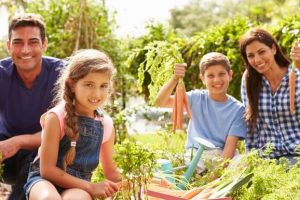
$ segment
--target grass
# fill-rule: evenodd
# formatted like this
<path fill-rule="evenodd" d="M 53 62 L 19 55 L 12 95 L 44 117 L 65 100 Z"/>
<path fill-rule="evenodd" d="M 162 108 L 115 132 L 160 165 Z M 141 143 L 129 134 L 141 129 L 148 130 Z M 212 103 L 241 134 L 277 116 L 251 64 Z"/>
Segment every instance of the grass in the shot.
<path fill-rule="evenodd" d="M 186 137 L 186 133 L 184 132 L 178 132 L 175 134 L 169 131 L 159 131 L 159 132 L 148 134 L 136 134 L 131 136 L 137 141 L 149 146 L 151 149 L 156 150 L 168 151 L 171 153 L 183 153 L 185 150 Z"/>

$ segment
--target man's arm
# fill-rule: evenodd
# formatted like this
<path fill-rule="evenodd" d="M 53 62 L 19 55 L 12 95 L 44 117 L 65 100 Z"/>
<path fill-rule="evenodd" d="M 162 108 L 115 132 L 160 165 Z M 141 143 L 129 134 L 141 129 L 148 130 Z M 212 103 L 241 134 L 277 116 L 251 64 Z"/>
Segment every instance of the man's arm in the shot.
<path fill-rule="evenodd" d="M 155 104 L 159 107 L 172 107 L 173 105 L 173 99 L 174 99 L 171 95 L 179 80 L 179 79 L 184 77 L 186 69 L 186 64 L 184 63 L 182 64 L 175 64 L 174 69 L 174 73 L 170 80 L 161 88 L 156 98 Z"/>
<path fill-rule="evenodd" d="M 41 143 L 41 132 L 36 132 L 38 133 L 31 134 L 27 134 L 16 136 L 0 142 L 0 152 L 2 152 L 2 161 L 15 155 L 20 149 L 33 150 L 39 147 Z"/>

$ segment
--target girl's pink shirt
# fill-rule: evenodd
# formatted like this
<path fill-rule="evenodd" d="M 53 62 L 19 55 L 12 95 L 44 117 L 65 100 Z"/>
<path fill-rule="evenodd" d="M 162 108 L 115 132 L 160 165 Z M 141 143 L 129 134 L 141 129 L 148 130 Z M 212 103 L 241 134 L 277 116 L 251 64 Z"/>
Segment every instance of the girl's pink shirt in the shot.
<path fill-rule="evenodd" d="M 64 115 L 65 117 L 64 103 L 60 103 L 62 104 L 59 104 L 42 115 L 40 121 L 42 128 L 46 127 L 45 126 L 45 118 L 48 113 L 52 113 L 56 114 L 59 120 L 61 130 L 61 134 L 60 139 L 65 135 L 64 130 Z M 109 116 L 105 115 L 103 116 L 105 117 L 98 118 L 100 117 L 96 117 L 95 120 L 101 121 L 103 125 L 103 139 L 102 144 L 108 141 L 113 131 L 113 122 L 111 118 Z"/>

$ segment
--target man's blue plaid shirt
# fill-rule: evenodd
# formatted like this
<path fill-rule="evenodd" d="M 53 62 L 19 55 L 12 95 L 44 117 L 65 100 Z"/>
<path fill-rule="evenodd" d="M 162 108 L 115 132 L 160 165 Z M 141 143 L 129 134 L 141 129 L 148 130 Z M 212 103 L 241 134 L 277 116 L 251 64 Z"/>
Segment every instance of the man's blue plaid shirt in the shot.
<path fill-rule="evenodd" d="M 269 157 L 278 157 L 290 154 L 300 154 L 296 152 L 297 147 L 300 148 L 300 85 L 300 75 L 298 70 L 296 70 L 295 109 L 294 115 L 291 115 L 289 108 L 289 73 L 284 76 L 276 92 L 272 95 L 270 84 L 264 76 L 262 80 L 262 87 L 259 96 L 259 113 L 257 121 L 256 129 L 253 134 L 247 133 L 246 146 L 248 150 L 253 148 L 258 149 L 264 149 L 269 142 L 274 146 L 274 150 Z M 241 91 L 243 104 L 247 106 L 247 100 L 244 75 L 243 77 Z M 289 66 L 288 73 L 292 69 Z"/>

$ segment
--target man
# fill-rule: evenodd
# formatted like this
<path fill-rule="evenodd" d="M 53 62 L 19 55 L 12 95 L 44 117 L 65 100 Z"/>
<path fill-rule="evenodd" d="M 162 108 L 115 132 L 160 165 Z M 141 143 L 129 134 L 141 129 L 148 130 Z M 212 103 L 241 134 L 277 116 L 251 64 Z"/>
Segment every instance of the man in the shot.
<path fill-rule="evenodd" d="M 52 91 L 60 70 L 64 66 L 64 61 L 54 58 L 42 56 L 47 48 L 47 41 L 45 33 L 45 26 L 41 16 L 34 14 L 23 14 L 13 18 L 10 22 L 9 27 L 9 37 L 7 43 L 7 48 L 11 57 L 0 60 L 0 151 L 2 154 L 2 162 L 4 165 L 4 171 L 3 178 L 5 183 L 13 184 L 11 193 L 9 199 L 20 200 L 26 198 L 22 187 L 26 182 L 28 172 L 29 164 L 35 156 L 37 148 L 40 144 L 41 127 L 39 121 L 40 117 L 50 106 L 53 96 Z"/>

